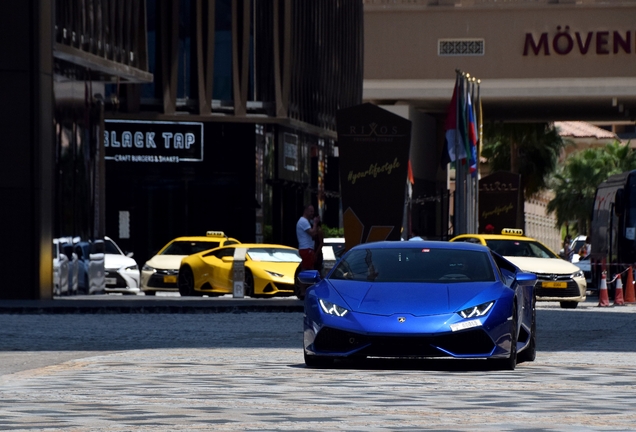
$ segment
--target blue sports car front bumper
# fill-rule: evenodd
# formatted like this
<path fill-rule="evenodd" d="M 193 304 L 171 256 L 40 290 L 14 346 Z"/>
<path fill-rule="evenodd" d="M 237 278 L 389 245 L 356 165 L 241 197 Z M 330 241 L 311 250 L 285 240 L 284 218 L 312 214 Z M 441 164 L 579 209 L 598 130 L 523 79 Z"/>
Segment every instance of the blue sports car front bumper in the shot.
<path fill-rule="evenodd" d="M 357 313 L 349 313 L 344 317 L 326 316 L 313 308 L 318 317 L 311 311 L 306 313 L 304 327 L 304 346 L 306 354 L 333 357 L 363 356 L 376 357 L 440 357 L 473 358 L 507 357 L 510 352 L 510 322 L 505 317 L 489 316 L 479 321 L 479 325 L 456 331 L 451 330 L 450 325 L 462 320 L 455 314 L 449 314 L 421 317 L 405 314 L 381 316 Z M 524 346 L 524 335 L 519 334 L 520 345 Z"/>

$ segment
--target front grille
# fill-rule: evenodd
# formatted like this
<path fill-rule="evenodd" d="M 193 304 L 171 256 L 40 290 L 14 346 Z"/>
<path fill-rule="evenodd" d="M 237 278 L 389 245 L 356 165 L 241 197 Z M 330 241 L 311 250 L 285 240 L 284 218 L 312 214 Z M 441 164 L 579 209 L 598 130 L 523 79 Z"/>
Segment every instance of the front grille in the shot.
<path fill-rule="evenodd" d="M 289 291 L 294 292 L 295 288 L 296 287 L 292 284 L 278 283 L 276 283 L 276 288 L 280 291 Z"/>
<path fill-rule="evenodd" d="M 127 286 L 126 282 L 120 274 L 115 270 L 106 270 L 105 273 L 105 278 L 114 278 L 115 280 L 115 284 L 105 284 L 106 288 L 126 288 Z"/>
<path fill-rule="evenodd" d="M 572 279 L 571 275 L 537 274 L 537 282 L 535 286 L 535 292 L 537 297 L 556 297 L 560 298 L 577 297 L 581 295 L 578 284 Z M 567 284 L 566 288 L 546 288 L 542 287 L 542 281 L 557 282 L 566 282 Z"/>
<path fill-rule="evenodd" d="M 149 287 L 164 288 L 178 288 L 177 282 L 172 283 L 168 283 L 164 282 L 164 276 L 168 275 L 171 276 L 178 276 L 178 270 L 156 270 L 156 272 L 151 275 L 147 283 Z"/>
<path fill-rule="evenodd" d="M 435 336 L 368 336 L 326 327 L 318 333 L 313 345 L 317 351 L 330 352 L 348 352 L 366 346 L 359 354 L 368 356 L 387 357 L 445 357 L 449 355 L 441 349 L 457 355 L 488 354 L 494 349 L 494 344 L 490 337 L 481 329 L 472 330 Z"/>

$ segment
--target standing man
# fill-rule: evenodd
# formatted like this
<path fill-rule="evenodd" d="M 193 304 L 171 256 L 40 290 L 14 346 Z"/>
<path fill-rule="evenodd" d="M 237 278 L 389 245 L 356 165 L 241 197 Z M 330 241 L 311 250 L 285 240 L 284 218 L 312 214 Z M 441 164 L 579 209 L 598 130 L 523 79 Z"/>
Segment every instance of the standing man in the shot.
<path fill-rule="evenodd" d="M 296 295 L 300 300 L 304 300 L 305 294 L 308 286 L 301 283 L 298 279 L 299 272 L 303 270 L 313 270 L 315 262 L 314 237 L 319 229 L 319 218 L 314 217 L 314 209 L 313 205 L 307 205 L 304 209 L 303 214 L 299 219 L 296 226 L 296 233 L 298 241 L 298 249 L 302 260 L 295 273 L 295 291 Z M 313 227 L 311 224 L 313 221 Z"/>
<path fill-rule="evenodd" d="M 303 214 L 299 219 L 296 226 L 296 233 L 298 241 L 298 245 L 299 253 L 302 259 L 301 266 L 303 270 L 313 270 L 315 261 L 314 238 L 319 228 L 319 218 L 314 216 L 315 211 L 313 205 L 307 205 L 304 209 Z"/>

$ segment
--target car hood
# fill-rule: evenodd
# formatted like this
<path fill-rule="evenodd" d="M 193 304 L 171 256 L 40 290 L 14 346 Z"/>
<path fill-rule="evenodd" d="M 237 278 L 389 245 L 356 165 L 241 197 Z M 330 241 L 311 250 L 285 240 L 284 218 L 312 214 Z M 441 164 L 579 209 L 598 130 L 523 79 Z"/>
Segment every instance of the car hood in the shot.
<path fill-rule="evenodd" d="M 123 255 L 113 254 L 104 254 L 104 267 L 107 269 L 119 269 L 125 267 L 136 265 L 136 261 L 132 258 Z"/>
<path fill-rule="evenodd" d="M 579 271 L 578 267 L 571 263 L 562 259 L 556 258 L 539 258 L 527 257 L 505 256 L 506 259 L 510 261 L 522 270 L 526 272 L 547 274 L 545 273 L 564 274 L 570 274 Z"/>
<path fill-rule="evenodd" d="M 380 315 L 390 315 L 398 313 L 406 313 L 418 316 L 452 313 L 460 309 L 468 302 L 479 296 L 483 297 L 485 301 L 495 299 L 499 297 L 504 286 L 499 282 L 457 283 L 448 284 L 432 283 L 367 283 L 344 281 L 332 281 L 332 285 L 352 310 L 356 312 Z"/>
<path fill-rule="evenodd" d="M 178 270 L 180 266 L 182 259 L 188 255 L 156 255 L 146 262 L 146 265 L 158 269 L 174 270 Z"/>

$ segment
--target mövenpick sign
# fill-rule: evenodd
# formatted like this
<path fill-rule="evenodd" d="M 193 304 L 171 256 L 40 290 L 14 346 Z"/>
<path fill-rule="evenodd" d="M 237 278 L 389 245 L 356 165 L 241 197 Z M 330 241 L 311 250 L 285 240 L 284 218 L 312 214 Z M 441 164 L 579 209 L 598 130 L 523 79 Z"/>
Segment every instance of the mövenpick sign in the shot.
<path fill-rule="evenodd" d="M 636 31 L 620 31 L 616 30 L 590 31 L 585 32 L 575 31 L 571 31 L 567 24 L 564 28 L 557 26 L 557 30 L 555 34 L 551 35 L 547 32 L 541 33 L 537 39 L 533 33 L 526 33 L 524 46 L 523 55 L 528 56 L 530 52 L 537 56 L 541 54 L 548 56 L 553 52 L 559 55 L 565 55 L 575 52 L 585 55 L 591 52 L 599 55 L 603 55 L 624 53 L 629 54 L 636 53 Z"/>

